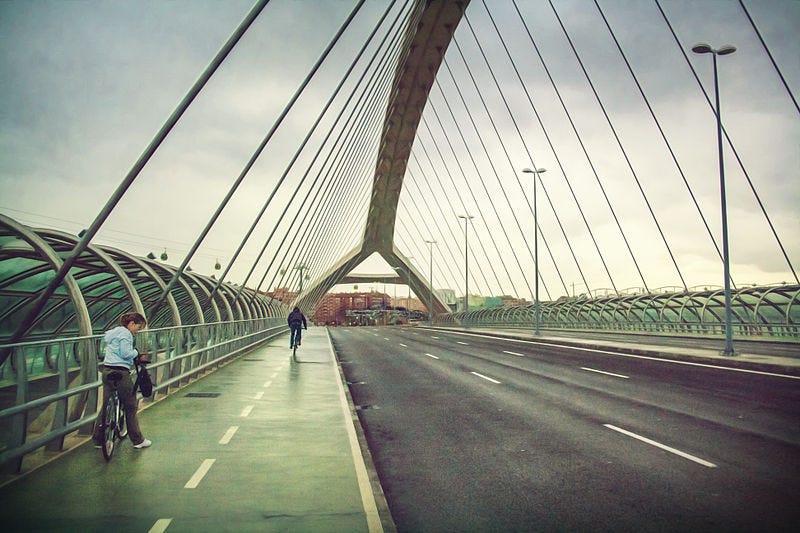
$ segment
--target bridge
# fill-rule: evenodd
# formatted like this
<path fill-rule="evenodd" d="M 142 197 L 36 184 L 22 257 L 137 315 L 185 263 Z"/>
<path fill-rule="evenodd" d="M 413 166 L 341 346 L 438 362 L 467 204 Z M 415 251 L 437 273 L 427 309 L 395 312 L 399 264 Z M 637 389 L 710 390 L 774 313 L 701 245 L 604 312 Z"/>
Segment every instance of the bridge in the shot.
<path fill-rule="evenodd" d="M 282 341 L 289 307 L 297 304 L 310 317 L 332 289 L 356 282 L 405 284 L 429 310 L 425 326 L 584 349 L 616 351 L 786 376 L 794 373 L 800 335 L 800 282 L 795 269 L 798 192 L 791 173 L 800 168 L 796 148 L 800 110 L 795 97 L 797 41 L 790 36 L 800 13 L 794 3 L 694 5 L 684 10 L 658 0 L 629 9 L 615 2 L 594 2 L 580 8 L 558 2 L 510 2 L 422 1 L 332 4 L 311 11 L 304 4 L 260 1 L 245 8 L 185 7 L 199 18 L 197 27 L 183 27 L 169 5 L 160 12 L 113 13 L 113 20 L 141 20 L 148 36 L 75 67 L 84 83 L 96 60 L 130 82 L 131 63 L 156 64 L 168 75 L 136 78 L 141 95 L 122 92 L 80 101 L 64 56 L 52 56 L 61 84 L 25 72 L 39 49 L 20 31 L 55 15 L 9 3 L 2 8 L 18 39 L 5 70 L 19 74 L 9 90 L 7 138 L 17 139 L 4 172 L 0 234 L 0 358 L 2 469 L 12 481 L 55 456 L 81 448 L 97 415 L 100 337 L 124 311 L 139 311 L 150 323 L 136 342 L 155 355 L 156 395 L 143 403 L 165 410 L 186 393 L 257 360 L 281 366 L 273 345 Z M 84 110 L 118 118 L 111 134 L 94 130 L 94 151 L 73 133 L 66 157 L 52 141 L 31 158 L 37 144 L 19 128 L 21 112 L 36 95 L 24 84 L 40 82 Z M 391 526 L 374 478 L 365 482 L 356 452 L 346 475 L 357 497 L 345 505 L 372 529 Z M 523 305 L 493 307 L 483 304 L 489 296 L 524 301 Z M 307 28 L 293 45 L 282 20 Z M 77 24 L 86 15 L 80 6 L 60 7 Z M 191 52 L 167 36 L 182 33 L 196 45 Z M 366 436 L 356 447 L 349 432 L 340 443 L 367 451 Z M 290 302 L 273 298 L 278 290 L 297 296 Z M 795 450 L 798 436 L 790 431 L 784 438 Z M 331 362 L 323 348 L 311 359 Z M 736 52 L 721 45 L 735 37 Z M 73 455 L 90 460 L 88 449 Z"/>

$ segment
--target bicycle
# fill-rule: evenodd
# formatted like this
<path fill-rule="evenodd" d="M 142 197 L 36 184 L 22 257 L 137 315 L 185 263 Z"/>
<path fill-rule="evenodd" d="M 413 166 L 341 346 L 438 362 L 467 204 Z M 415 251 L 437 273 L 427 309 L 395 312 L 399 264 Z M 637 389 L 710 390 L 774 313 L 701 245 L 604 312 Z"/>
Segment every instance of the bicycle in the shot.
<path fill-rule="evenodd" d="M 104 458 L 107 462 L 111 460 L 116 446 L 116 442 L 124 439 L 127 435 L 127 428 L 125 424 L 125 416 L 121 398 L 119 394 L 118 385 L 123 376 L 121 372 L 110 372 L 107 377 L 111 389 L 102 414 L 103 442 L 102 449 Z"/>

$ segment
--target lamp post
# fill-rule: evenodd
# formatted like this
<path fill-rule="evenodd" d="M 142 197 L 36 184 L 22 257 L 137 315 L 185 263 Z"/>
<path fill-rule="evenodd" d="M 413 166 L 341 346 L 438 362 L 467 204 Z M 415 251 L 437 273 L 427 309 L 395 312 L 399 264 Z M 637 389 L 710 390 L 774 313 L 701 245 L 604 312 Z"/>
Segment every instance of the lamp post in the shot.
<path fill-rule="evenodd" d="M 722 354 L 728 356 L 734 356 L 732 324 L 731 293 L 730 284 L 730 265 L 727 226 L 727 214 L 722 133 L 721 115 L 717 63 L 717 56 L 731 54 L 737 50 L 733 45 L 724 45 L 716 50 L 704 42 L 691 47 L 693 52 L 699 54 L 712 53 L 713 68 L 717 129 L 721 206 L 723 249 L 724 281 L 725 316 L 725 345 Z"/>
<path fill-rule="evenodd" d="M 464 219 L 465 227 L 465 301 L 464 307 L 465 315 L 468 311 L 468 222 L 475 217 L 468 214 L 466 215 L 458 215 L 458 218 Z"/>
<path fill-rule="evenodd" d="M 535 316 L 535 328 L 534 335 L 540 336 L 540 315 L 539 292 L 539 280 L 538 257 L 538 230 L 537 207 L 537 184 L 540 174 L 546 172 L 546 169 L 542 168 L 533 169 L 525 168 L 522 173 L 530 173 L 534 174 L 533 181 L 533 200 L 534 222 L 534 252 L 535 274 L 535 294 L 534 298 Z"/>
<path fill-rule="evenodd" d="M 433 240 L 426 240 L 425 242 L 429 245 L 430 255 L 430 260 L 429 289 L 430 289 L 429 296 L 429 324 L 432 325 L 433 323 L 433 294 L 432 271 L 432 256 L 433 244 L 436 244 L 437 241 Z"/>

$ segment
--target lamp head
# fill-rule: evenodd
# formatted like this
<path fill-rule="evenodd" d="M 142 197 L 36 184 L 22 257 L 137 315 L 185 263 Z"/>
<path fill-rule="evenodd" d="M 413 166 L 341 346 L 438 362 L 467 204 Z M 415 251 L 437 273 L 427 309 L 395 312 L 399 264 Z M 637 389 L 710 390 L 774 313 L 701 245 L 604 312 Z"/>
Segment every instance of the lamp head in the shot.
<path fill-rule="evenodd" d="M 713 50 L 710 45 L 709 45 L 705 43 L 698 43 L 692 47 L 692 51 L 695 53 L 701 54 L 706 53 L 711 53 L 714 51 Z"/>
<path fill-rule="evenodd" d="M 526 168 L 521 171 L 524 173 L 529 173 L 540 174 L 546 172 L 546 169 L 542 168 L 539 168 L 534 170 L 529 168 Z"/>
<path fill-rule="evenodd" d="M 723 46 L 716 50 L 717 55 L 727 55 L 732 53 L 736 51 L 737 50 L 735 46 L 729 45 L 723 45 Z"/>

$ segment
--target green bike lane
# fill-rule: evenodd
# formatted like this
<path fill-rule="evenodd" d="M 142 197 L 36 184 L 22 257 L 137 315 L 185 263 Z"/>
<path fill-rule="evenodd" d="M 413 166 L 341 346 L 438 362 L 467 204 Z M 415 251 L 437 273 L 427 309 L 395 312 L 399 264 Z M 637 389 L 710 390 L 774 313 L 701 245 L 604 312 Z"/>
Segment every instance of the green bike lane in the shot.
<path fill-rule="evenodd" d="M 0 518 L 4 531 L 126 531 L 136 532 L 181 531 L 234 531 L 369 532 L 394 529 L 368 458 L 364 462 L 353 421 L 357 419 L 347 398 L 325 328 L 310 328 L 305 334 L 295 362 L 288 347 L 288 336 L 281 336 L 139 412 L 144 437 L 153 440 L 153 447 L 136 451 L 127 439 L 119 445 L 110 464 L 105 462 L 100 450 L 87 443 L 0 489 Z"/>

